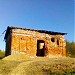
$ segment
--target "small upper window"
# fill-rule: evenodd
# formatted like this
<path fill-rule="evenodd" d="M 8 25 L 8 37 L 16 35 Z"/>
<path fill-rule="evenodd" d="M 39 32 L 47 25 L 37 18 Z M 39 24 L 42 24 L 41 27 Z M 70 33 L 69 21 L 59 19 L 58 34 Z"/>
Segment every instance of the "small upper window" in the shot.
<path fill-rule="evenodd" d="M 55 42 L 55 38 L 51 38 L 51 41 L 54 42 Z"/>

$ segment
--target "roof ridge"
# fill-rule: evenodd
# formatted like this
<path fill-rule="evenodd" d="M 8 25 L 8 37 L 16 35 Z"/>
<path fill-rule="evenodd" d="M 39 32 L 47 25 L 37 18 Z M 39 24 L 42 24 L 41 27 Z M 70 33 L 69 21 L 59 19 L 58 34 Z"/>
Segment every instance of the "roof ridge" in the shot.
<path fill-rule="evenodd" d="M 7 26 L 12 29 L 14 28 L 17 29 L 23 29 L 36 31 L 41 31 L 42 33 L 42 31 L 46 33 L 47 32 L 51 32 L 54 33 L 52 32 L 62 34 L 63 35 L 68 33 L 66 33 L 54 31 L 43 30 L 35 29 L 25 28 L 13 26 Z"/>
<path fill-rule="evenodd" d="M 20 29 L 27 30 L 36 31 L 42 33 L 50 34 L 53 35 L 58 35 L 56 34 L 64 35 L 68 33 L 56 32 L 52 31 L 42 30 L 30 29 L 24 28 L 13 26 L 8 26 L 6 32 L 4 39 L 6 39 L 7 35 L 11 29 Z"/>

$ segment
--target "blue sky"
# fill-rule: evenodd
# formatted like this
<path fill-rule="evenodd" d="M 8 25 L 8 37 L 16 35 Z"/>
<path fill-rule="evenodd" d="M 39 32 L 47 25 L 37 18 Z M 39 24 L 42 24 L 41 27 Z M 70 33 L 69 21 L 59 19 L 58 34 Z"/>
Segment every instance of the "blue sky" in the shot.
<path fill-rule="evenodd" d="M 69 34 L 65 35 L 65 38 L 69 41 L 75 41 L 75 37 L 73 36 L 75 36 L 74 32 L 75 34 L 74 27 L 75 29 L 74 16 L 75 18 L 74 11 L 75 11 L 74 8 L 74 0 L 0 0 L 0 35 L 1 35 L 4 30 L 6 30 L 7 26 L 15 26 L 27 28 L 36 29 L 46 30 L 50 31 L 65 32 Z M 3 41 L 4 35 L 4 34 L 1 36 L 0 37 L 0 49 L 5 49 L 5 42 Z"/>

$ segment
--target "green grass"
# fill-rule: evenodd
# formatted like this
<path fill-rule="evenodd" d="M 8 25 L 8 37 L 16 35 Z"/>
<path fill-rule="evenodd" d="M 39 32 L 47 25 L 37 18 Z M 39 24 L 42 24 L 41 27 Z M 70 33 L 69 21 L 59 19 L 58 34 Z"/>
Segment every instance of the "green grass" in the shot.
<path fill-rule="evenodd" d="M 27 60 L 28 59 L 24 60 L 3 60 L 5 59 L 1 60 L 0 61 L 0 75 L 75 75 L 75 58 L 65 58 L 67 57 L 59 58 L 54 58 L 40 57 L 34 57 L 36 58 L 31 58 Z"/>

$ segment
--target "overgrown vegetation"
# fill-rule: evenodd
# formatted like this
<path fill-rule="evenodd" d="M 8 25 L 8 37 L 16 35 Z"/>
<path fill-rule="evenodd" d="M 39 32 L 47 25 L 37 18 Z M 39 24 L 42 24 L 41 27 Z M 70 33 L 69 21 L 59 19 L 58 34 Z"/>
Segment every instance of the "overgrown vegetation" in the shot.
<path fill-rule="evenodd" d="M 53 58 L 41 57 L 36 58 L 38 57 L 34 58 L 30 58 L 33 60 L 20 60 L 14 61 L 0 60 L 0 75 L 75 75 L 75 58 L 71 58 L 67 57 L 66 59 L 66 57 L 60 58 L 61 57 L 57 58 Z"/>
<path fill-rule="evenodd" d="M 74 57 L 75 59 L 75 42 L 71 42 L 67 41 L 66 44 L 66 46 L 67 56 L 72 57 Z"/>
<path fill-rule="evenodd" d="M 15 61 L 22 60 L 31 60 L 30 56 L 26 54 L 12 54 L 14 55 L 10 55 L 2 59 L 3 60 L 13 60 L 11 61 L 17 60 Z"/>
<path fill-rule="evenodd" d="M 4 58 L 5 54 L 5 52 L 1 50 L 0 51 L 0 59 Z"/>

